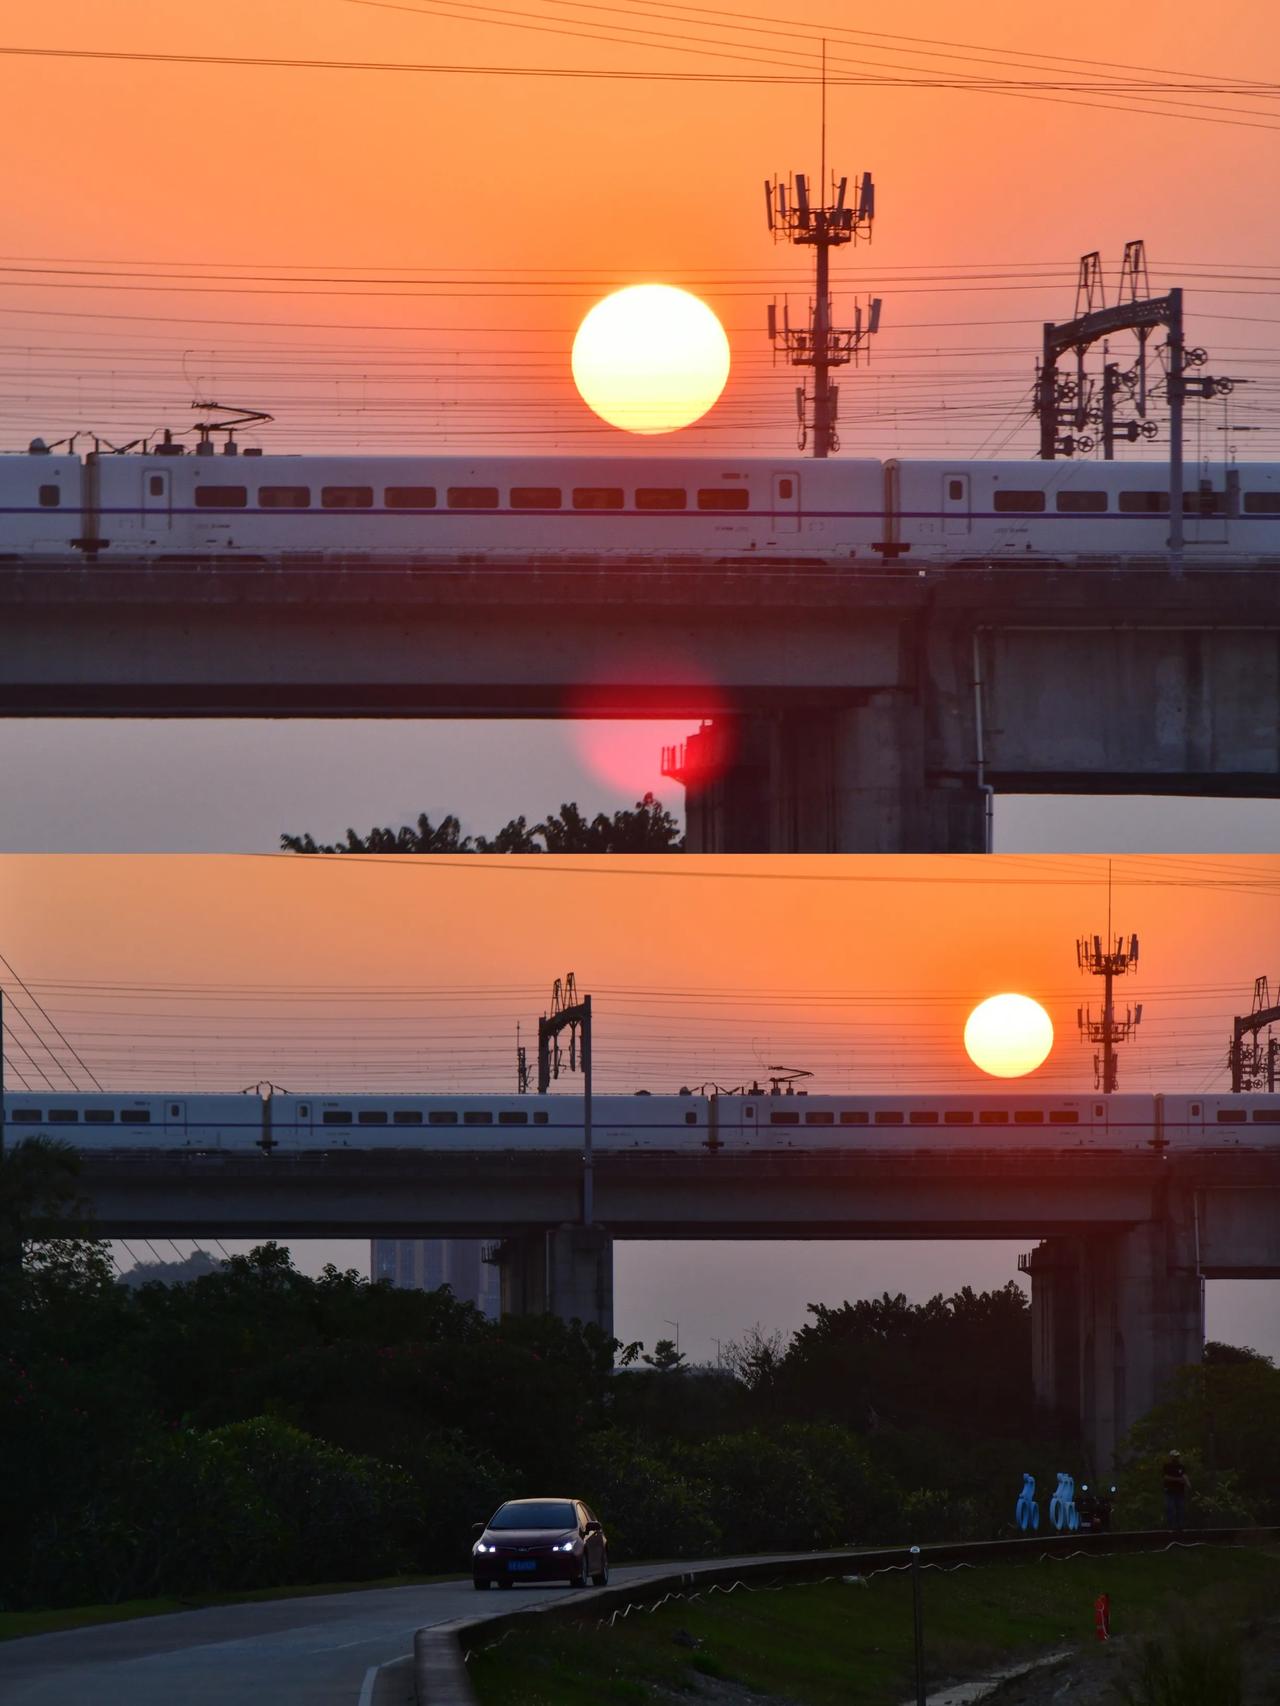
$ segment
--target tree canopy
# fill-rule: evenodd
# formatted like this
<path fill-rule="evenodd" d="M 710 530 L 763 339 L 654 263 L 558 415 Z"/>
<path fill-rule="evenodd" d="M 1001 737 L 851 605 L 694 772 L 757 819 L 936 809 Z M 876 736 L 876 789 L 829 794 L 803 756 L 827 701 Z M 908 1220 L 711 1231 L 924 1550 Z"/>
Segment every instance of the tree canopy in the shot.
<path fill-rule="evenodd" d="M 574 802 L 563 803 L 557 812 L 530 826 L 524 816 L 510 820 L 491 837 L 464 835 L 458 817 L 449 814 L 435 825 L 426 813 L 420 814 L 415 825 L 373 827 L 363 835 L 348 827 L 344 841 L 318 844 L 311 832 L 281 834 L 281 850 L 304 854 L 489 854 L 512 853 L 638 854 L 683 851 L 684 840 L 675 819 L 652 793 L 647 793 L 630 809 L 617 810 L 610 816 L 602 812 L 588 819 Z"/>

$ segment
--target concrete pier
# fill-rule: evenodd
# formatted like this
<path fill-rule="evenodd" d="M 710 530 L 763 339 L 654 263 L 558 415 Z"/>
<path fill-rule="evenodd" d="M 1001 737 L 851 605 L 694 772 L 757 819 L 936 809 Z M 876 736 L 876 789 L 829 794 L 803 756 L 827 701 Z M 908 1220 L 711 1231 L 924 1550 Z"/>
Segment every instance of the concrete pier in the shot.
<path fill-rule="evenodd" d="M 522 1232 L 503 1240 L 497 1255 L 501 1271 L 501 1306 L 503 1316 L 552 1313 L 566 1320 L 593 1324 L 612 1337 L 613 1329 L 613 1240 L 601 1228 L 567 1224 L 551 1230 Z"/>

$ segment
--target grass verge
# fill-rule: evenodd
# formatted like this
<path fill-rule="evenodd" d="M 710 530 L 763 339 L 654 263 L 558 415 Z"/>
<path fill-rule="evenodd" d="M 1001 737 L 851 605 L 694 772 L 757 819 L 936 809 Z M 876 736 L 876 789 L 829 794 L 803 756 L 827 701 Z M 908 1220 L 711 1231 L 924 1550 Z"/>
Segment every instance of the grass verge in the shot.
<path fill-rule="evenodd" d="M 432 1576 L 400 1575 L 371 1581 L 343 1582 L 267 1588 L 242 1592 L 217 1593 L 184 1598 L 158 1598 L 82 1607 L 0 1613 L 0 1641 L 37 1634 L 53 1633 L 82 1627 L 219 1606 L 308 1597 L 469 1579 L 451 1574 Z"/>
<path fill-rule="evenodd" d="M 911 1586 L 906 1572 L 876 1576 L 862 1586 L 837 1582 L 788 1586 L 777 1591 L 720 1593 L 632 1615 L 610 1630 L 593 1624 L 545 1619 L 472 1659 L 469 1668 L 482 1706 L 630 1706 L 706 1692 L 702 1678 L 720 1678 L 799 1706 L 880 1706 L 907 1699 L 913 1692 Z M 1093 1605 L 1098 1593 L 1110 1593 L 1113 1633 L 1127 1635 L 1195 1623 L 1220 1628 L 1272 1610 L 1280 1580 L 1280 1551 L 1207 1548 L 1164 1553 L 990 1565 L 952 1571 L 926 1570 L 923 1579 L 926 1673 L 932 1687 L 1046 1648 L 1094 1642 Z"/>

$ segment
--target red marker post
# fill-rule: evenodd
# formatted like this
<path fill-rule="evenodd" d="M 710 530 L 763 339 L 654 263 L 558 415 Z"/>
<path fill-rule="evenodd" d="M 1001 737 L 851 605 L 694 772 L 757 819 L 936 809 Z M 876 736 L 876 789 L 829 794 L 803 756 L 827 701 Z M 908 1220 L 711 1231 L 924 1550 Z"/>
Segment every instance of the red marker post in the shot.
<path fill-rule="evenodd" d="M 1110 1640 L 1110 1605 L 1109 1594 L 1103 1593 L 1096 1598 L 1094 1607 L 1096 1633 L 1098 1642 L 1104 1642 Z"/>

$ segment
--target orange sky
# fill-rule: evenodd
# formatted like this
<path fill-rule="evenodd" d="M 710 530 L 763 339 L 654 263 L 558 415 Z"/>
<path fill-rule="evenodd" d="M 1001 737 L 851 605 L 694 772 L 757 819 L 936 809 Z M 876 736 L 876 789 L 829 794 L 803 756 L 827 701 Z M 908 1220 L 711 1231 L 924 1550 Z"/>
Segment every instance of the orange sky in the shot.
<path fill-rule="evenodd" d="M 263 1077 L 289 1086 L 505 1087 L 512 1081 L 515 1020 L 531 1028 L 556 978 L 571 969 L 597 1002 L 599 1089 L 661 1091 L 711 1078 L 733 1085 L 778 1062 L 814 1071 L 814 1089 L 990 1085 L 963 1056 L 960 1031 L 971 1006 L 989 994 L 1012 989 L 1040 999 L 1053 1017 L 1058 1042 L 1040 1078 L 1064 1090 L 1090 1086 L 1092 1051 L 1076 1040 L 1076 1007 L 1101 995 L 1075 967 L 1076 935 L 1107 929 L 1103 858 L 611 860 L 597 874 L 553 860 L 370 861 L 269 858 L 10 856 L 0 860 L 0 943 L 102 1083 L 133 1088 L 234 1088 Z M 1248 1009 L 1255 975 L 1275 975 L 1280 859 L 1115 860 L 1114 929 L 1141 936 L 1141 964 L 1120 997 L 1146 1005 L 1141 1032 L 1122 1055 L 1121 1088 L 1221 1087 L 1231 1016 Z M 143 985 L 133 997 L 102 985 Z"/>
<path fill-rule="evenodd" d="M 190 285 L 0 273 L 0 313 L 9 370 L 0 428 L 9 437 L 81 426 L 145 431 L 184 415 L 199 392 L 272 409 L 282 418 L 269 444 L 399 444 L 500 442 L 610 444 L 568 387 L 568 344 L 581 313 L 610 286 L 656 277 L 698 289 L 730 328 L 736 371 L 712 424 L 682 443 L 790 444 L 792 375 L 768 369 L 764 302 L 789 284 L 798 307 L 807 297 L 804 257 L 770 245 L 760 184 L 769 173 L 818 169 L 817 101 L 814 89 L 300 71 L 8 58 L 0 126 L 7 169 L 6 256 L 145 263 L 257 275 L 305 265 L 334 280 L 303 296 L 288 277 Z M 862 284 L 885 296 L 885 326 L 870 375 L 846 376 L 842 407 L 847 451 L 993 446 L 1017 421 L 1043 319 L 1072 313 L 1075 258 L 1096 246 L 1112 268 L 1127 237 L 1147 238 L 1155 287 L 1188 283 L 1193 334 L 1226 370 L 1266 380 L 1275 344 L 1267 281 L 1241 282 L 1239 267 L 1280 259 L 1269 209 L 1279 139 L 1275 130 L 940 89 L 831 88 L 828 161 L 842 172 L 874 171 L 880 195 L 875 241 L 837 268 L 837 311 Z M 230 0 L 198 10 L 73 0 L 10 19 L 7 45 L 444 63 L 725 72 L 762 69 L 728 59 L 542 33 L 515 24 L 616 30 L 640 12 L 536 0 L 478 11 L 356 4 L 349 0 Z M 1020 5 L 914 3 L 864 21 L 915 36 L 1261 79 L 1273 74 L 1280 24 L 1266 0 L 1205 12 L 1187 3 L 1122 9 L 1086 0 L 1064 20 Z M 785 9 L 787 36 L 727 37 L 726 22 L 775 13 L 706 12 L 651 25 L 735 52 L 803 54 L 845 13 L 824 0 Z M 832 41 L 832 68 L 1033 75 L 979 63 L 968 46 L 927 62 L 888 42 L 875 54 Z M 989 271 L 984 289 L 923 279 L 922 267 Z M 1007 288 L 1030 262 L 1055 264 L 1035 289 Z M 1199 119 L 1220 118 L 1240 97 L 1203 94 Z M 1265 386 L 1232 405 L 1265 422 Z M 1233 273 L 1196 288 L 1195 264 Z M 371 267 L 411 282 L 360 282 Z M 942 392 L 951 418 L 927 420 Z M 78 310 L 138 319 L 66 318 Z"/>

